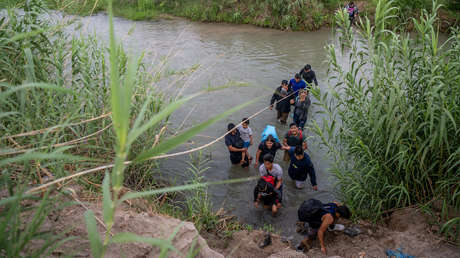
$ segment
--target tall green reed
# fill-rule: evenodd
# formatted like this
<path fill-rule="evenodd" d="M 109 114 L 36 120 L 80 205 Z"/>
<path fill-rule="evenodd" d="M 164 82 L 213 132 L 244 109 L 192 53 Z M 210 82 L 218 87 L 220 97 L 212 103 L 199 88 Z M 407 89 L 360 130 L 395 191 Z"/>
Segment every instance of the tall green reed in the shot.
<path fill-rule="evenodd" d="M 192 98 L 215 89 L 210 88 L 203 92 L 180 98 L 165 105 L 152 87 L 158 77 L 146 75 L 140 59 L 135 60 L 125 54 L 121 46 L 114 39 L 111 2 L 109 2 L 110 35 L 109 54 L 110 68 L 108 72 L 105 53 L 93 37 L 71 37 L 60 31 L 64 25 L 55 26 L 37 18 L 40 13 L 36 10 L 47 10 L 36 2 L 31 2 L 39 9 L 26 9 L 25 15 L 18 15 L 15 10 L 10 10 L 8 19 L 2 20 L 0 46 L 4 50 L 2 60 L 15 69 L 3 70 L 0 97 L 3 136 L 1 140 L 2 148 L 0 164 L 13 179 L 16 187 L 32 179 L 41 184 L 40 169 L 53 172 L 52 177 L 61 177 L 70 171 L 93 166 L 114 156 L 114 166 L 111 173 L 107 172 L 102 183 L 103 203 L 103 219 L 108 231 L 103 239 L 99 236 L 93 212 L 84 214 L 94 257 L 102 257 L 111 243 L 143 242 L 162 246 L 162 256 L 167 255 L 167 250 L 174 249 L 169 240 L 146 238 L 127 232 L 111 236 L 116 208 L 126 200 L 171 192 L 191 190 L 222 182 L 204 182 L 183 186 L 175 186 L 143 192 L 132 192 L 122 195 L 120 191 L 129 168 L 125 164 L 128 158 L 135 161 L 129 167 L 150 163 L 151 158 L 173 149 L 210 125 L 258 99 L 233 108 L 164 141 L 154 141 L 165 121 L 176 110 Z M 9 198 L 2 199 L 0 205 L 21 205 L 15 201 L 22 199 L 19 191 L 14 191 Z M 81 142 L 72 142 L 78 137 L 96 134 L 95 137 Z M 228 182 L 238 182 L 252 180 L 244 178 Z M 113 123 L 104 119 L 110 115 Z M 61 147 L 62 141 L 69 144 Z M 38 127 L 47 129 L 34 131 Z M 21 85 L 25 77 L 27 83 Z M 88 122 L 78 122 L 86 118 Z"/>
<path fill-rule="evenodd" d="M 458 186 L 460 154 L 460 100 L 456 92 L 460 92 L 459 61 L 460 52 L 458 30 L 454 31 L 449 39 L 441 44 L 436 26 L 438 5 L 435 1 L 430 12 L 425 10 L 418 21 L 413 19 L 416 31 L 414 35 L 409 35 L 398 29 L 389 30 L 388 25 L 395 11 L 392 1 L 379 1 L 373 23 L 366 17 L 355 30 L 350 27 L 346 13 L 341 11 L 336 13 L 340 51 L 333 44 L 326 47 L 328 53 L 330 88 L 326 92 L 316 88 L 313 93 L 320 101 L 320 105 L 327 118 L 323 119 L 322 126 L 315 122 L 313 128 L 335 160 L 333 171 L 338 181 L 338 188 L 345 199 L 359 216 L 378 218 L 385 210 L 417 204 L 424 204 L 436 200 L 445 200 L 447 205 L 460 208 L 460 190 Z M 338 55 L 345 57 L 347 62 L 339 64 Z"/>

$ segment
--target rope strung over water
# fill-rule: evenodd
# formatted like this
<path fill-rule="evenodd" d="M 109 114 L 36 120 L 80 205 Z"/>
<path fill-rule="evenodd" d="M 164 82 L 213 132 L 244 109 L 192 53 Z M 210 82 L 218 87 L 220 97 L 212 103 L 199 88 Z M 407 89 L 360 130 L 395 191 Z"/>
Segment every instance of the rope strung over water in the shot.
<path fill-rule="evenodd" d="M 45 189 L 51 186 L 73 178 L 81 176 L 106 169 L 112 168 L 116 165 L 113 163 L 86 170 L 64 177 L 55 180 L 50 182 L 28 190 L 25 194 L 31 194 L 36 193 L 41 190 Z M 214 140 L 208 143 L 201 146 L 184 151 L 169 154 L 165 154 L 152 157 L 146 160 L 155 160 L 167 158 L 174 157 L 195 152 L 206 148 L 216 143 L 230 133 L 232 131 L 227 131 L 226 133 L 220 136 Z M 263 112 L 273 106 L 269 105 L 254 113 L 245 120 L 236 125 L 235 127 L 242 125 L 245 121 L 249 120 L 259 115 Z M 284 100 L 290 97 L 300 90 L 297 90 L 284 97 L 278 101 L 274 103 L 275 104 Z M 133 163 L 133 161 L 125 161 L 123 165 L 129 165 Z"/>

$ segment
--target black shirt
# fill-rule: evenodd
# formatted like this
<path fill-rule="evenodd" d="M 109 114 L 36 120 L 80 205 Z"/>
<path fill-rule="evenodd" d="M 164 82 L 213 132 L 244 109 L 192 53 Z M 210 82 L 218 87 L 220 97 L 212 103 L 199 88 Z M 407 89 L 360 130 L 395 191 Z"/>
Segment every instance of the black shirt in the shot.
<path fill-rule="evenodd" d="M 311 84 L 314 80 L 315 85 L 317 86 L 318 84 L 315 73 L 311 68 L 309 72 L 306 72 L 303 68 L 300 72 L 301 77 L 309 84 Z"/>
<path fill-rule="evenodd" d="M 238 131 L 234 134 L 231 133 L 225 136 L 225 143 L 227 147 L 232 146 L 236 148 L 243 148 L 243 140 L 242 140 Z M 242 158 L 242 152 L 238 151 L 234 152 L 229 150 L 230 154 L 230 159 L 233 164 L 236 164 L 240 162 Z"/>
<path fill-rule="evenodd" d="M 275 109 L 281 112 L 288 113 L 289 113 L 291 108 L 290 100 L 294 98 L 295 96 L 294 94 L 290 96 L 288 95 L 292 94 L 293 90 L 289 87 L 286 95 L 281 94 L 281 92 L 282 86 L 279 86 L 276 90 L 271 99 L 270 104 L 271 105 L 273 105 L 277 101 Z M 285 99 L 283 100 L 280 100 L 287 96 L 289 96 Z"/>
<path fill-rule="evenodd" d="M 274 142 L 270 150 L 266 145 L 266 141 L 262 141 L 259 145 L 258 148 L 261 152 L 259 158 L 259 163 L 263 163 L 263 158 L 266 154 L 270 154 L 274 157 L 275 157 L 277 150 L 281 148 L 282 147 L 280 143 L 278 142 Z"/>

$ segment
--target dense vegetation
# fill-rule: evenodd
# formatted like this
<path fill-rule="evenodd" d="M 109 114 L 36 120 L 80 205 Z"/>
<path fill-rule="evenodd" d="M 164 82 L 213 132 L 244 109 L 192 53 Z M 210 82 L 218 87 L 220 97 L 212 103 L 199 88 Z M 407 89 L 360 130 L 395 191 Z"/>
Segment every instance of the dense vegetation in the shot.
<path fill-rule="evenodd" d="M 248 0 L 244 1 L 238 0 L 114 0 L 114 11 L 115 15 L 137 20 L 161 17 L 165 14 L 184 17 L 195 21 L 212 22 L 241 23 L 252 24 L 259 26 L 281 29 L 311 31 L 325 26 L 334 24 L 334 13 L 339 7 L 343 7 L 349 2 L 342 0 Z M 401 0 L 394 3 L 398 8 L 394 13 L 398 18 L 392 25 L 402 25 L 410 29 L 413 25 L 411 18 L 419 16 L 420 10 L 432 8 L 432 0 Z M 106 0 L 67 0 L 63 1 L 47 0 L 50 6 L 72 13 L 81 14 L 87 14 L 106 9 Z M 444 0 L 440 3 L 445 6 L 440 9 L 442 16 L 441 29 L 446 32 L 452 24 L 458 24 L 459 18 L 460 4 L 458 0 Z M 361 17 L 374 15 L 378 0 L 369 0 L 365 1 L 355 1 L 360 10 Z"/>
<path fill-rule="evenodd" d="M 345 13 L 336 13 L 340 48 L 328 45 L 329 78 L 333 88 L 325 92 L 314 92 L 329 118 L 324 120 L 322 128 L 316 124 L 315 130 L 335 160 L 334 172 L 338 179 L 338 188 L 347 203 L 351 205 L 358 216 L 377 219 L 387 211 L 400 207 L 415 205 L 428 208 L 439 201 L 443 207 L 444 232 L 452 239 L 459 239 L 460 218 L 452 218 L 447 210 L 460 210 L 460 96 L 460 35 L 457 27 L 446 42 L 439 41 L 439 33 L 435 27 L 437 6 L 430 11 L 424 11 L 419 22 L 414 21 L 416 32 L 412 35 L 386 29 L 394 9 L 393 2 L 384 2 L 376 8 L 374 27 L 368 19 L 353 33 Z M 338 55 L 348 57 L 348 64 L 337 63 Z"/>
<path fill-rule="evenodd" d="M 82 35 L 72 36 L 68 30 L 79 28 L 77 24 L 53 17 L 46 8 L 43 1 L 32 0 L 19 3 L 22 10 L 14 9 L 5 10 L 0 19 L 0 117 L 0 172 L 0 228 L 2 233 L 0 239 L 0 256 L 15 257 L 26 254 L 45 256 L 65 240 L 62 232 L 42 232 L 41 225 L 52 210 L 68 205 L 60 196 L 68 191 L 61 188 L 63 183 L 70 181 L 83 187 L 90 193 L 103 196 L 103 222 L 110 234 L 116 209 L 123 201 L 140 197 L 148 199 L 171 191 L 175 197 L 185 190 L 192 190 L 189 198 L 169 199 L 166 204 L 150 201 L 150 207 L 157 211 L 193 221 L 200 230 L 216 230 L 219 226 L 219 216 L 210 209 L 211 205 L 206 193 L 207 183 L 202 182 L 202 174 L 206 169 L 206 160 L 200 155 L 191 156 L 190 182 L 188 186 L 164 188 L 172 182 L 159 181 L 156 161 L 164 153 L 183 143 L 208 126 L 249 103 L 238 106 L 172 137 L 165 138 L 164 133 L 168 118 L 179 107 L 196 96 L 212 91 L 211 86 L 202 92 L 185 97 L 169 97 L 156 86 L 168 76 L 185 79 L 191 70 L 175 72 L 164 71 L 165 62 L 161 62 L 158 67 L 146 67 L 141 58 L 129 57 L 114 37 L 112 23 L 108 51 L 95 37 Z M 101 257 L 111 243 L 141 241 L 163 246 L 162 257 L 166 256 L 171 244 L 166 240 L 144 239 L 129 233 L 115 235 L 101 240 L 96 232 L 96 223 L 93 213 L 89 211 L 85 217 L 94 257 Z M 30 242 L 38 239 L 44 244 L 37 249 L 30 249 Z M 238 228 L 240 224 L 230 222 L 222 231 Z M 48 194 L 56 185 L 60 190 Z M 51 184 L 46 187 L 33 188 L 47 183 Z"/>

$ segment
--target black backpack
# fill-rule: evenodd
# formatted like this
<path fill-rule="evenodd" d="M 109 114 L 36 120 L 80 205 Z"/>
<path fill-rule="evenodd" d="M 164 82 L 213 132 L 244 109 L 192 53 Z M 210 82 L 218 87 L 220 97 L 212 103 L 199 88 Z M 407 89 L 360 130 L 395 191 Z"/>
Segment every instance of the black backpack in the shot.
<path fill-rule="evenodd" d="M 303 222 L 307 222 L 309 223 L 311 227 L 315 228 L 320 226 L 321 224 L 321 213 L 327 212 L 328 211 L 324 208 L 324 204 L 320 201 L 315 199 L 310 199 L 308 200 L 303 202 L 300 206 L 298 210 L 298 217 L 299 221 Z"/>

